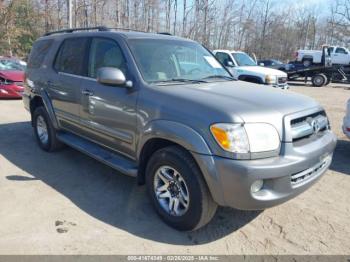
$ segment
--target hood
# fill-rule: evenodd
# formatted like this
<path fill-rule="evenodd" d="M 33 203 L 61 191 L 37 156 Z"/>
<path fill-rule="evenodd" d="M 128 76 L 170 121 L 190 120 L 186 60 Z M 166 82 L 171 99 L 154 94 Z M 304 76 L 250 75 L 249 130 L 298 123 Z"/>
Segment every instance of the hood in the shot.
<path fill-rule="evenodd" d="M 23 82 L 24 80 L 24 72 L 22 71 L 3 70 L 2 70 L 0 72 L 0 77 L 2 78 L 16 82 Z"/>
<path fill-rule="evenodd" d="M 274 75 L 278 76 L 287 77 L 287 75 L 285 72 L 275 69 L 265 67 L 257 66 L 239 66 L 241 67 L 237 67 L 237 69 L 241 69 L 247 71 L 247 72 L 251 72 L 266 75 Z"/>
<path fill-rule="evenodd" d="M 160 92 L 159 97 L 154 96 L 164 107 L 164 111 L 176 112 L 177 114 L 160 116 L 168 119 L 176 118 L 175 121 L 186 121 L 187 124 L 194 127 L 199 124 L 206 128 L 211 124 L 220 122 L 227 123 L 259 122 L 272 124 L 282 136 L 283 130 L 283 121 L 285 116 L 294 113 L 314 108 L 321 108 L 318 103 L 309 97 L 288 91 L 267 86 L 259 85 L 241 81 L 228 81 L 226 82 L 220 82 L 200 84 L 172 85 L 157 86 L 157 93 Z M 167 99 L 164 99 L 164 95 L 168 95 Z"/>

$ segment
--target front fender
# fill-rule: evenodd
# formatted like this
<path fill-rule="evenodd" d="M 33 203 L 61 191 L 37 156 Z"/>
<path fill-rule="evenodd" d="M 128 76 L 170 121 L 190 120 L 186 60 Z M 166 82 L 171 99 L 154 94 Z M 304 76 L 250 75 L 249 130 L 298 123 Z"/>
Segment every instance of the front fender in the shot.
<path fill-rule="evenodd" d="M 150 122 L 144 130 L 143 135 L 140 140 L 138 150 L 138 159 L 140 159 L 140 155 L 143 147 L 150 139 L 157 138 L 165 139 L 180 145 L 190 152 L 198 165 L 208 186 L 210 193 L 216 203 L 223 204 L 224 200 L 222 192 L 222 186 L 212 157 L 212 153 L 204 139 L 200 134 L 193 129 L 180 123 L 166 120 L 156 120 L 151 122 Z"/>
<path fill-rule="evenodd" d="M 150 139 L 157 138 L 165 139 L 180 145 L 186 149 L 192 152 L 200 154 L 210 155 L 212 154 L 207 144 L 201 135 L 193 129 L 183 124 L 177 122 L 166 120 L 154 120 L 149 123 L 144 129 L 141 133 L 143 134 L 139 141 L 138 146 L 137 155 L 139 159 L 141 152 L 143 147 Z"/>

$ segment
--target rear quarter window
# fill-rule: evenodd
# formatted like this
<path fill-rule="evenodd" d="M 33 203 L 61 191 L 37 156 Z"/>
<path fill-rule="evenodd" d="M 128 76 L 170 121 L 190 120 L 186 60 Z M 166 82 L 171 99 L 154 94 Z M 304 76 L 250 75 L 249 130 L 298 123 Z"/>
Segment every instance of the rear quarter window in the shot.
<path fill-rule="evenodd" d="M 42 40 L 35 42 L 32 48 L 29 58 L 28 64 L 28 68 L 40 68 L 42 65 L 46 56 L 49 51 L 51 46 L 52 46 L 53 40 L 49 39 L 51 40 Z"/>

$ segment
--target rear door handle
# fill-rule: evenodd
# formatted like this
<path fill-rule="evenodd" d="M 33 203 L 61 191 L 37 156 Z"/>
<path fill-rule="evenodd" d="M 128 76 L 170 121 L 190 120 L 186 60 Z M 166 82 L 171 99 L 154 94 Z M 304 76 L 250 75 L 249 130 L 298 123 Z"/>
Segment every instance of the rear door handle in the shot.
<path fill-rule="evenodd" d="M 94 95 L 93 91 L 87 90 L 83 90 L 82 93 L 83 95 L 88 96 L 93 96 Z"/>

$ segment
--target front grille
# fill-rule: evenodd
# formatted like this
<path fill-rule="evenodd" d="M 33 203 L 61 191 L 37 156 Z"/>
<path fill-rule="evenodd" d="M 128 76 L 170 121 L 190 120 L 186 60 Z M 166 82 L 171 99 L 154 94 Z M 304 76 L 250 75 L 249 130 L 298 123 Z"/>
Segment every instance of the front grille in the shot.
<path fill-rule="evenodd" d="M 278 77 L 278 84 L 285 84 L 287 81 L 287 77 Z"/>
<path fill-rule="evenodd" d="M 301 172 L 291 175 L 291 182 L 292 186 L 298 185 L 299 184 L 310 179 L 315 176 L 319 174 L 326 169 L 331 160 L 331 156 L 329 156 L 325 158 L 325 159 L 318 163 L 314 166 Z"/>
<path fill-rule="evenodd" d="M 324 131 L 328 129 L 328 120 L 325 112 L 324 111 L 320 111 L 313 114 L 308 115 L 291 120 L 291 126 L 292 138 L 293 142 L 299 141 L 306 138 L 316 135 L 320 134 Z"/>

